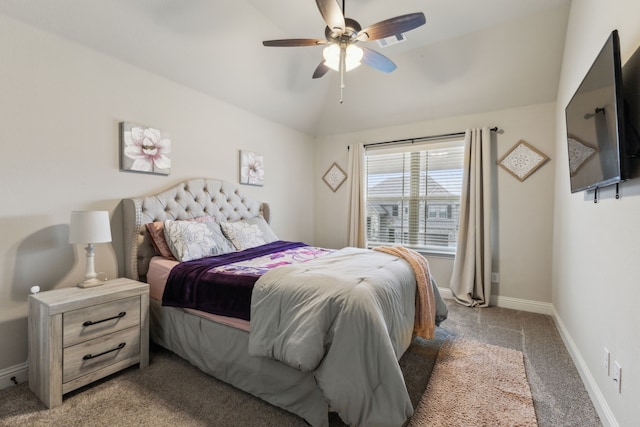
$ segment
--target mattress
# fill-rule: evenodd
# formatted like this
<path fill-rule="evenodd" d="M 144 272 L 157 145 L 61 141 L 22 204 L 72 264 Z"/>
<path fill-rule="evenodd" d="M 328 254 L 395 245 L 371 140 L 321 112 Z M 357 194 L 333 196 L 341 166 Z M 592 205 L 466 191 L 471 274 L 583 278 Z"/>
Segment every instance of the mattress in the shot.
<path fill-rule="evenodd" d="M 147 282 L 150 288 L 150 298 L 161 303 L 164 290 L 171 269 L 179 263 L 177 260 L 170 260 L 159 256 L 155 256 L 150 260 L 149 269 L 147 275 Z M 213 314 L 198 310 L 187 308 L 181 309 L 187 312 L 221 324 L 229 326 L 245 331 L 250 331 L 250 322 L 246 320 L 230 317 Z"/>

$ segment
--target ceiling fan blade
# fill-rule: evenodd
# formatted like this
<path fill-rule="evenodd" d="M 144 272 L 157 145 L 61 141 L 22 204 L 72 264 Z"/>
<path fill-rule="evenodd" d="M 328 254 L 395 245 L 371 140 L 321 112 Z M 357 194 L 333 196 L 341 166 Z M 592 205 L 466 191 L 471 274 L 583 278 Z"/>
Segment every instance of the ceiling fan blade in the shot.
<path fill-rule="evenodd" d="M 282 39 L 280 40 L 271 40 L 263 41 L 263 45 L 270 47 L 294 47 L 313 46 L 317 45 L 326 44 L 328 40 L 318 39 Z"/>
<path fill-rule="evenodd" d="M 317 6 L 328 28 L 340 35 L 344 33 L 346 25 L 344 15 L 339 5 L 336 0 L 316 0 Z"/>
<path fill-rule="evenodd" d="M 380 39 L 407 32 L 425 24 L 426 20 L 424 13 L 418 12 L 399 16 L 385 20 L 369 26 L 358 32 L 355 40 L 362 41 L 368 41 Z"/>
<path fill-rule="evenodd" d="M 330 69 L 328 66 L 326 66 L 324 61 L 322 61 L 317 67 L 315 70 L 312 78 L 315 79 L 323 77 Z"/>
<path fill-rule="evenodd" d="M 364 47 L 360 47 L 364 50 L 364 55 L 361 61 L 362 62 L 380 71 L 387 73 L 394 71 L 398 67 L 395 63 L 385 56 L 375 51 Z"/>

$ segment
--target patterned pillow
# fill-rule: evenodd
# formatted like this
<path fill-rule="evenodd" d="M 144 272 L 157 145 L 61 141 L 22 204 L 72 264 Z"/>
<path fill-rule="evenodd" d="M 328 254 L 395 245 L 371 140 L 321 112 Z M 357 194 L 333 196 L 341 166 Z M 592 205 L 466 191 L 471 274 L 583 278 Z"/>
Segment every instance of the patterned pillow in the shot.
<path fill-rule="evenodd" d="M 165 220 L 164 225 L 165 239 L 172 253 L 178 261 L 187 261 L 215 255 L 217 251 L 217 247 L 213 238 L 213 234 L 206 223 L 195 222 L 191 221 L 179 221 Z"/>
<path fill-rule="evenodd" d="M 145 224 L 145 225 L 151 239 L 151 242 L 157 254 L 163 257 L 172 260 L 176 260 L 165 238 L 164 227 L 164 220 Z M 224 235 L 219 225 L 213 217 L 209 216 L 202 216 L 191 219 L 179 221 L 192 221 L 206 224 L 213 234 L 213 238 L 217 246 L 216 254 L 221 254 L 236 251 L 235 247 Z"/>
<path fill-rule="evenodd" d="M 255 217 L 243 220 L 245 222 L 249 224 L 254 224 L 258 226 L 260 230 L 263 234 L 262 237 L 265 241 L 265 243 L 270 243 L 279 240 L 277 236 L 266 221 L 262 216 Z"/>
<path fill-rule="evenodd" d="M 235 222 L 226 222 L 220 224 L 223 232 L 227 238 L 231 241 L 237 250 L 242 250 L 266 244 L 266 242 L 263 237 L 263 233 L 260 229 L 257 224 L 250 224 L 244 221 L 239 221 Z"/>
<path fill-rule="evenodd" d="M 236 251 L 236 249 L 232 243 L 226 238 L 221 229 L 220 224 L 216 222 L 212 217 L 208 217 L 213 219 L 210 221 L 205 222 L 205 223 L 212 233 L 212 236 L 217 246 L 216 250 L 216 254 L 222 254 Z"/>

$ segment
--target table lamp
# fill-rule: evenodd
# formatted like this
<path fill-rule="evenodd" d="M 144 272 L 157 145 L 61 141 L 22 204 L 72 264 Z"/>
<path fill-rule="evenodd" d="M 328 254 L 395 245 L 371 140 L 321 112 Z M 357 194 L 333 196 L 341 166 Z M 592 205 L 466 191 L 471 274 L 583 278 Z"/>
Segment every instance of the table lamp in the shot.
<path fill-rule="evenodd" d="M 69 244 L 87 244 L 86 248 L 86 271 L 84 280 L 76 285 L 83 289 L 101 285 L 105 282 L 97 279 L 97 275 L 94 265 L 94 243 L 100 243 L 111 242 L 111 236 L 109 216 L 108 211 L 72 211 L 70 223 Z"/>

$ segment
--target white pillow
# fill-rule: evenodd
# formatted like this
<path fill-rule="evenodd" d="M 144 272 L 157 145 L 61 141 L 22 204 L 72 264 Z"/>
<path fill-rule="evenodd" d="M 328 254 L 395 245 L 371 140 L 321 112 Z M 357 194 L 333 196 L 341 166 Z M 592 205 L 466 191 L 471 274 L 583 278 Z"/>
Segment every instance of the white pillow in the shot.
<path fill-rule="evenodd" d="M 165 238 L 170 249 L 175 258 L 179 261 L 189 261 L 217 254 L 217 247 L 213 238 L 213 234 L 206 223 L 202 223 L 189 221 L 178 221 L 166 220 L 164 223 Z"/>
<path fill-rule="evenodd" d="M 262 237 L 265 241 L 265 243 L 270 243 L 279 240 L 277 236 L 266 221 L 262 216 L 258 216 L 244 220 L 242 220 L 249 224 L 253 224 L 257 225 L 262 233 L 263 233 Z"/>
<path fill-rule="evenodd" d="M 236 222 L 225 222 L 220 224 L 223 232 L 228 239 L 233 243 L 237 250 L 242 250 L 266 244 L 265 240 L 263 237 L 263 233 L 257 224 L 250 224 L 244 221 L 238 221 Z"/>

